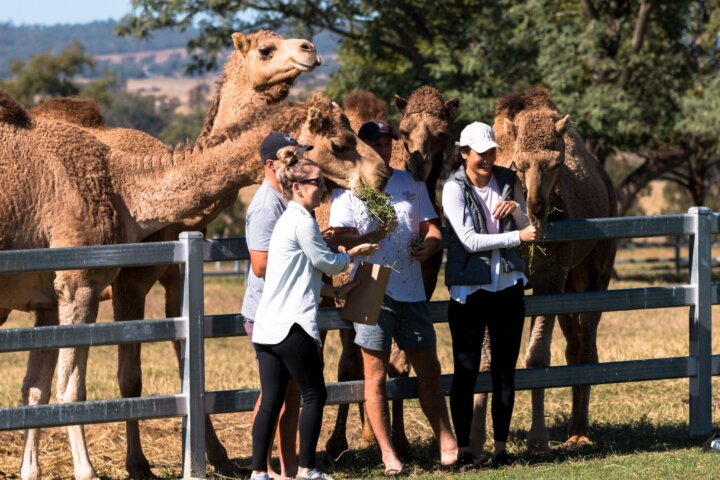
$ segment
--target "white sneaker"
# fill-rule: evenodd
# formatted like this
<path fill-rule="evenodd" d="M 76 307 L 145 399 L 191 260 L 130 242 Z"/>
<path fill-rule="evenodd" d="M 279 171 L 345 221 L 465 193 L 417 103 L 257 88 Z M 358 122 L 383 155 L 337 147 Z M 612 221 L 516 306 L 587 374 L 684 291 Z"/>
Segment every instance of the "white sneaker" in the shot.
<path fill-rule="evenodd" d="M 252 473 L 250 479 L 251 480 L 272 480 L 268 473 L 266 472 L 262 472 L 264 473 Z"/>
<path fill-rule="evenodd" d="M 316 469 L 311 469 L 307 474 L 303 475 L 298 475 L 294 478 L 297 480 L 335 480 L 331 476 L 327 474 Z"/>

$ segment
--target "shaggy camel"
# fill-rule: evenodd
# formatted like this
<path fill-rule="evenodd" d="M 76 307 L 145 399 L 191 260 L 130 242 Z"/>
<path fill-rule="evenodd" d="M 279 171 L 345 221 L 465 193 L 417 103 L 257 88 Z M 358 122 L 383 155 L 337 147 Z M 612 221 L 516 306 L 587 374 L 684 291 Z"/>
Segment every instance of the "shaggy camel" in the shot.
<path fill-rule="evenodd" d="M 436 186 L 441 173 L 452 120 L 456 117 L 459 106 L 459 98 L 455 98 L 445 101 L 439 91 L 432 87 L 424 86 L 413 91 L 408 100 L 396 95 L 393 100 L 401 115 L 399 127 L 401 139 L 393 143 L 391 167 L 411 171 L 416 180 L 425 182 L 432 202 L 439 214 L 439 208 L 436 201 Z M 353 128 L 356 132 L 364 122 L 374 119 L 387 119 L 387 104 L 370 92 L 361 91 L 346 96 L 343 105 Z M 340 335 L 343 349 L 338 367 L 338 380 L 355 380 L 363 378 L 361 353 L 354 343 L 354 330 L 341 330 Z M 347 449 L 346 428 L 348 405 L 340 405 L 334 430 L 326 445 L 326 452 L 330 458 L 336 458 L 343 451 Z M 402 456 L 410 457 L 410 447 L 405 433 L 402 400 L 393 401 L 392 418 L 392 432 L 393 444 Z M 431 298 L 437 282 L 437 278 L 442 261 L 442 251 L 421 265 L 427 299 Z M 404 354 L 393 345 L 389 373 L 391 377 L 409 375 L 409 366 Z M 327 224 L 329 205 L 323 205 L 315 211 L 320 225 Z M 375 439 L 368 422 L 363 422 L 363 437 L 369 444 Z M 333 281 L 339 285 L 348 279 L 338 275 Z"/>
<path fill-rule="evenodd" d="M 7 186 L 0 199 L 5 205 L 0 210 L 0 221 L 3 226 L 0 248 L 15 249 L 135 242 L 170 224 L 198 216 L 230 191 L 259 180 L 259 162 L 254 162 L 258 145 L 268 129 L 275 127 L 298 130 L 300 140 L 316 145 L 312 159 L 320 164 L 328 178 L 350 189 L 359 179 L 374 187 L 383 188 L 387 176 L 381 159 L 370 149 L 355 138 L 339 108 L 323 96 L 317 96 L 307 103 L 278 108 L 269 107 L 263 112 L 272 122 L 257 116 L 230 128 L 223 134 L 166 152 L 139 156 L 111 149 L 83 131 L 65 123 L 30 118 L 12 99 L 3 94 L 0 98 L 0 134 L 3 140 L 0 150 L 0 164 L 6 172 Z M 113 280 L 117 272 L 92 270 L 18 275 L 3 280 L 0 309 L 41 310 L 38 320 L 42 324 L 93 323 L 96 317 L 100 292 Z M 85 372 L 88 348 L 59 350 L 58 398 L 62 402 L 85 399 Z M 23 388 L 24 404 L 47 403 L 57 354 L 51 350 L 32 352 Z M 82 427 L 68 427 L 77 479 L 97 478 L 87 454 Z M 37 456 L 38 431 L 27 431 L 21 474 L 24 479 L 40 478 L 40 469 Z"/>
<path fill-rule="evenodd" d="M 523 93 L 499 99 L 493 128 L 499 145 L 496 164 L 516 169 L 526 191 L 528 214 L 531 220 L 541 224 L 547 221 L 617 216 L 615 191 L 605 170 L 586 148 L 582 138 L 568 123 L 568 117 L 561 114 L 551 101 L 547 90 L 535 88 Z M 536 252 L 531 258 L 525 250 L 527 272 L 534 294 L 607 290 L 610 281 L 617 244 L 614 240 L 558 243 L 543 245 L 544 254 Z M 565 354 L 568 365 L 598 363 L 597 330 L 601 316 L 600 312 L 558 315 L 558 321 L 567 342 Z M 530 341 L 525 359 L 527 368 L 550 366 L 550 349 L 555 315 L 533 317 L 531 322 Z M 566 446 L 588 445 L 592 443 L 588 436 L 589 423 L 588 414 L 590 385 L 572 387 L 573 401 Z M 549 439 L 544 416 L 544 390 L 537 389 L 532 391 L 532 424 L 527 436 L 527 447 L 532 450 L 547 450 Z M 475 405 L 471 442 L 474 454 L 480 454 L 485 440 L 486 395 L 477 395 Z M 487 370 L 489 363 L 489 349 L 483 349 L 483 365 Z"/>
<path fill-rule="evenodd" d="M 285 99 L 294 81 L 301 73 L 310 71 L 320 64 L 321 60 L 312 42 L 302 39 L 285 39 L 271 31 L 261 31 L 248 35 L 236 32 L 232 36 L 234 48 L 217 83 L 216 92 L 206 116 L 200 139 L 204 138 L 273 104 Z M 110 147 L 128 152 L 145 154 L 166 151 L 168 146 L 142 131 L 122 128 L 107 128 L 96 103 L 88 99 L 64 98 L 47 100 L 30 111 L 32 117 L 51 119 L 77 124 Z M 177 266 L 160 265 L 122 269 L 114 283 L 115 294 L 114 306 L 115 320 L 144 319 L 145 297 L 157 280 L 163 285 L 166 297 L 166 316 L 173 317 L 180 315 L 180 274 Z M 181 231 L 202 229 L 237 198 L 237 191 L 232 191 L 224 198 L 219 199 L 198 217 L 168 226 L 153 234 L 142 241 L 175 241 Z M 119 368 L 118 377 L 123 395 L 134 396 L 142 387 L 138 382 L 140 345 L 119 346 Z M 142 453 L 138 422 L 127 422 L 127 445 L 126 466 L 131 478 L 143 478 L 150 475 L 149 464 Z M 229 461 L 226 450 L 218 440 L 209 417 L 207 417 L 206 439 L 208 460 L 220 474 L 231 475 L 238 473 L 236 467 Z M 179 345 L 176 341 L 175 348 L 179 360 Z"/>

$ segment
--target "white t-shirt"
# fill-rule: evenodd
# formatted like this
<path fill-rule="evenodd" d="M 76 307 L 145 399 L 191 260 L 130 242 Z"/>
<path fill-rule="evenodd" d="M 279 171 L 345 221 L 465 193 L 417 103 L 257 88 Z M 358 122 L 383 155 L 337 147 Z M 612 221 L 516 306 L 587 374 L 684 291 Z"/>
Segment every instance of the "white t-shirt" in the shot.
<path fill-rule="evenodd" d="M 482 188 L 473 186 L 473 191 L 483 210 L 486 220 L 487 234 L 480 234 L 475 231 L 469 210 L 465 205 L 463 189 L 456 181 L 447 181 L 444 185 L 442 196 L 442 202 L 443 212 L 464 247 L 470 252 L 491 251 L 491 283 L 484 285 L 450 285 L 449 290 L 451 298 L 460 303 L 465 303 L 466 297 L 480 289 L 493 292 L 502 290 L 515 284 L 518 280 L 527 281 L 523 273 L 514 271 L 506 273 L 502 272 L 500 261 L 500 248 L 512 248 L 520 245 L 519 230 L 501 233 L 499 227 L 499 221 L 490 214 L 501 199 L 501 193 L 493 175 L 487 186 Z M 514 187 L 514 198 L 520 207 L 513 211 L 512 215 L 518 228 L 524 228 L 528 223 L 525 202 L 521 185 L 519 180 Z"/>
<path fill-rule="evenodd" d="M 418 236 L 420 223 L 437 218 L 424 183 L 415 181 L 409 172 L 394 169 L 386 187 L 386 193 L 390 195 L 390 201 L 397 215 L 398 227 L 379 243 L 379 250 L 367 258 L 369 262 L 392 266 L 393 270 L 390 276 L 386 294 L 398 301 L 413 302 L 426 300 L 420 265 L 410 254 L 410 244 L 412 239 Z M 356 197 L 350 190 L 334 189 L 329 222 L 331 227 L 356 227 L 359 234 L 365 234 L 378 229 L 378 221 L 369 217 L 365 204 Z"/>

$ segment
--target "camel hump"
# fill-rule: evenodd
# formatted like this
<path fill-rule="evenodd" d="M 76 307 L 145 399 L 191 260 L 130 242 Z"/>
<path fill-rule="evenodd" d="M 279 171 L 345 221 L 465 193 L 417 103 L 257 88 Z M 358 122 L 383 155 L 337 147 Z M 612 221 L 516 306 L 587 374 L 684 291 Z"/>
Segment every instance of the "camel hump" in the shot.
<path fill-rule="evenodd" d="M 348 117 L 351 119 L 352 126 L 356 127 L 355 122 L 356 118 L 360 124 L 369 120 L 378 119 L 388 120 L 387 115 L 387 103 L 378 97 L 374 93 L 367 91 L 358 91 L 346 95 L 343 100 L 343 109 Z"/>
<path fill-rule="evenodd" d="M 0 122 L 9 124 L 25 128 L 30 127 L 31 119 L 27 111 L 14 99 L 10 95 L 0 90 Z"/>
<path fill-rule="evenodd" d="M 532 110 L 546 108 L 553 110 L 557 110 L 550 97 L 550 93 L 547 89 L 540 87 L 534 87 L 525 92 L 515 93 L 502 97 L 498 102 L 496 108 L 496 116 L 504 116 L 511 120 L 520 112 L 526 110 Z"/>
<path fill-rule="evenodd" d="M 48 99 L 30 110 L 30 115 L 34 118 L 41 118 L 51 120 L 55 120 L 87 128 L 98 128 L 106 126 L 104 118 L 96 101 L 88 98 L 69 97 Z"/>

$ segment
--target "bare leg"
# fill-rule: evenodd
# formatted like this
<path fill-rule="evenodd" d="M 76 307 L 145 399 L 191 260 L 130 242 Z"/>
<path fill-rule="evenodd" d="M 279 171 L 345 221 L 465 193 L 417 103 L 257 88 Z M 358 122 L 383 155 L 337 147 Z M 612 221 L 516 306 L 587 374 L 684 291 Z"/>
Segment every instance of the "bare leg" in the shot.
<path fill-rule="evenodd" d="M 411 448 L 405 432 L 404 421 L 404 404 L 403 400 L 392 400 L 392 436 L 393 444 L 399 456 L 405 460 L 412 458 Z M 410 372 L 410 366 L 404 351 L 400 350 L 393 340 L 388 372 L 390 378 L 408 377 Z"/>
<path fill-rule="evenodd" d="M 50 350 L 30 350 L 26 374 L 23 384 L 22 393 L 23 405 L 30 405 L 47 404 L 50 396 L 52 380 L 58 357 L 58 349 Z M 29 429 L 25 431 L 23 458 L 21 465 L 20 473 L 22 480 L 35 480 L 41 478 L 41 470 L 38 457 L 40 429 Z M 58 309 L 48 309 L 35 312 L 35 327 L 58 325 Z"/>
<path fill-rule="evenodd" d="M 390 353 L 389 352 L 370 350 L 361 348 L 364 368 L 364 390 L 367 418 L 371 425 L 380 448 L 383 462 L 387 470 L 400 470 L 402 465 L 393 446 L 391 439 L 388 406 L 385 395 L 385 382 Z"/>
<path fill-rule="evenodd" d="M 440 446 L 440 463 L 446 466 L 455 464 L 457 460 L 457 442 L 450 426 L 448 411 L 446 403 L 440 389 L 440 366 L 435 349 L 407 349 L 406 354 L 410 364 L 417 374 L 420 404 L 434 432 Z"/>
<path fill-rule="evenodd" d="M 276 433 L 277 444 L 280 457 L 281 472 L 282 478 L 292 478 L 296 476 L 298 468 L 297 445 L 297 437 L 301 395 L 300 389 L 295 381 L 290 380 L 285 395 L 285 400 L 278 421 L 278 425 Z"/>

